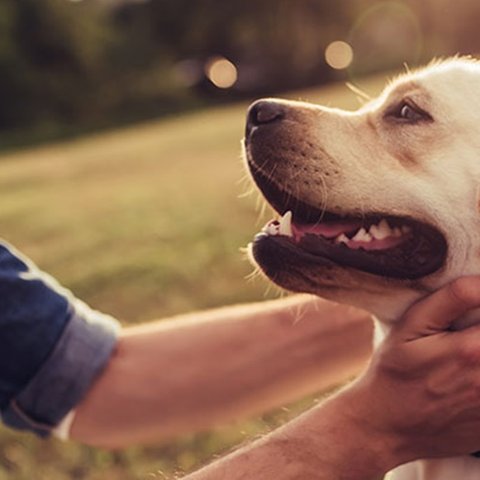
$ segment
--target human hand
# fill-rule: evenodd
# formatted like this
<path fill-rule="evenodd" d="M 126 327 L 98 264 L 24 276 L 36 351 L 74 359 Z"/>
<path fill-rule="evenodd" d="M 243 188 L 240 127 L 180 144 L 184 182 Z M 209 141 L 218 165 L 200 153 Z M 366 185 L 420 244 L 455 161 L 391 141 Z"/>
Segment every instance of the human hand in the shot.
<path fill-rule="evenodd" d="M 257 478 L 283 480 L 298 479 L 345 479 L 365 480 L 379 476 L 399 465 L 418 458 L 448 456 L 480 450 L 480 326 L 454 332 L 448 330 L 454 321 L 475 307 L 480 307 L 480 276 L 457 280 L 413 306 L 398 323 L 374 355 L 368 369 L 358 380 L 338 394 L 261 439 L 188 477 L 189 480 L 203 480 Z"/>
<path fill-rule="evenodd" d="M 389 456 L 390 468 L 417 458 L 450 456 L 469 453 L 480 449 L 480 326 L 474 326 L 462 331 L 448 330 L 456 320 L 473 308 L 480 307 L 480 277 L 466 277 L 455 281 L 413 306 L 393 329 L 373 357 L 368 369 L 351 388 L 342 393 L 347 405 L 345 413 L 355 423 L 377 442 L 378 452 Z"/>

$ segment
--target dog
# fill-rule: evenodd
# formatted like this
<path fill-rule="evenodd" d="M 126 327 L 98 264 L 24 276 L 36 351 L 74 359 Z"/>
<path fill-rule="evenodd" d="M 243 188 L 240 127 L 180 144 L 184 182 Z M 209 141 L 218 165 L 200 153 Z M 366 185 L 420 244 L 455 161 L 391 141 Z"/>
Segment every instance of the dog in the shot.
<path fill-rule="evenodd" d="M 470 58 L 456 58 L 434 62 L 422 69 L 404 74 L 390 83 L 379 97 L 352 112 L 305 103 L 273 99 L 260 99 L 249 108 L 244 145 L 245 159 L 254 182 L 280 218 L 269 222 L 250 245 L 251 255 L 264 274 L 277 285 L 290 291 L 310 293 L 338 302 L 350 304 L 372 312 L 379 320 L 381 335 L 416 301 L 460 276 L 480 273 L 480 62 Z M 480 458 L 466 456 L 448 459 L 413 462 L 395 469 L 391 478 L 398 480 L 472 480 L 480 478 Z M 465 328 L 475 321 L 473 315 L 458 320 L 456 328 Z"/>

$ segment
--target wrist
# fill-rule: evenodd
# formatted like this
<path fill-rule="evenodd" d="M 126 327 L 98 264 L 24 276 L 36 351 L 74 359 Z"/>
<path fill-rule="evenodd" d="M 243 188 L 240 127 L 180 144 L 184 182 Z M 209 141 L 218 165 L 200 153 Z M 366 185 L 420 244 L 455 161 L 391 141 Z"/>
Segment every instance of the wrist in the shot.
<path fill-rule="evenodd" d="M 351 387 L 298 418 L 270 438 L 270 445 L 275 451 L 275 459 L 287 457 L 292 475 L 284 478 L 315 478 L 319 480 L 342 479 L 369 480 L 376 477 L 380 477 L 398 465 L 408 461 L 404 454 L 403 443 L 398 436 L 376 427 L 375 423 L 369 420 L 370 415 L 366 407 L 370 399 L 362 390 Z"/>
<path fill-rule="evenodd" d="M 375 400 L 369 388 L 358 382 L 340 393 L 336 399 L 345 416 L 346 427 L 351 433 L 350 440 L 356 443 L 362 455 L 369 458 L 379 473 L 386 473 L 397 466 L 412 461 L 414 457 L 409 450 L 409 444 L 404 437 L 386 424 L 383 420 L 385 414 Z"/>

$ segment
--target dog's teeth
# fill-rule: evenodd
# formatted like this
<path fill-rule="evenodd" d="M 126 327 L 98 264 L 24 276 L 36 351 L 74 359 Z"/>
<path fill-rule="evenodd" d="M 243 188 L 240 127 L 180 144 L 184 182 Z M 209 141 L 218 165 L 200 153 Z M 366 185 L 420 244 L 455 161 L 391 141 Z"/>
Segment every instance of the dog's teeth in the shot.
<path fill-rule="evenodd" d="M 388 220 L 382 219 L 378 225 L 381 231 L 391 234 L 392 230 L 390 226 L 387 221 Z"/>
<path fill-rule="evenodd" d="M 388 237 L 393 235 L 393 232 L 388 223 L 385 219 L 382 219 L 379 223 L 378 225 L 372 225 L 370 228 L 369 232 L 375 239 L 382 240 Z"/>
<path fill-rule="evenodd" d="M 335 243 L 343 243 L 348 244 L 349 240 L 349 239 L 346 235 L 342 233 L 335 239 Z"/>
<path fill-rule="evenodd" d="M 282 235 L 292 237 L 293 235 L 291 223 L 292 221 L 292 213 L 291 211 L 287 211 L 281 218 L 279 221 L 280 222 L 279 229 L 279 234 Z"/>
<path fill-rule="evenodd" d="M 265 233 L 272 236 L 278 235 L 279 231 L 279 225 L 274 223 L 270 223 L 261 230 Z"/>
<path fill-rule="evenodd" d="M 369 242 L 373 240 L 373 237 L 367 232 L 366 231 L 363 241 L 365 242 Z"/>
<path fill-rule="evenodd" d="M 407 226 L 398 227 L 392 228 L 385 219 L 382 219 L 378 225 L 372 225 L 369 230 L 370 235 L 374 238 L 378 240 L 382 240 L 388 237 L 400 237 L 411 232 L 411 227 Z"/>
<path fill-rule="evenodd" d="M 371 225 L 368 232 L 373 238 L 378 239 L 379 230 L 377 226 L 378 225 Z"/>
<path fill-rule="evenodd" d="M 372 240 L 372 236 L 364 229 L 366 228 L 361 228 L 352 239 L 354 241 L 370 242 Z"/>
<path fill-rule="evenodd" d="M 369 233 L 373 238 L 378 239 L 380 240 L 384 238 L 383 233 L 382 233 L 377 225 L 372 225 L 369 230 Z"/>
<path fill-rule="evenodd" d="M 364 235 L 366 232 L 364 228 L 361 228 L 355 235 L 352 239 L 354 241 L 360 241 L 362 240 Z"/>

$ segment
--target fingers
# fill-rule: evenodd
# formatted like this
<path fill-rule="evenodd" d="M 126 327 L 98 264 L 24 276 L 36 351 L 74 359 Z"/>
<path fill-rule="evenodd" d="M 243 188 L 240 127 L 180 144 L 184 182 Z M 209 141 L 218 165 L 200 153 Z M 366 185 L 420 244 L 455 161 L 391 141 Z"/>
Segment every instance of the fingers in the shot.
<path fill-rule="evenodd" d="M 408 310 L 396 329 L 397 333 L 403 336 L 405 340 L 412 340 L 448 330 L 454 321 L 471 309 L 480 307 L 480 276 L 471 276 L 458 279 L 442 288 L 425 299 L 420 301 Z"/>

